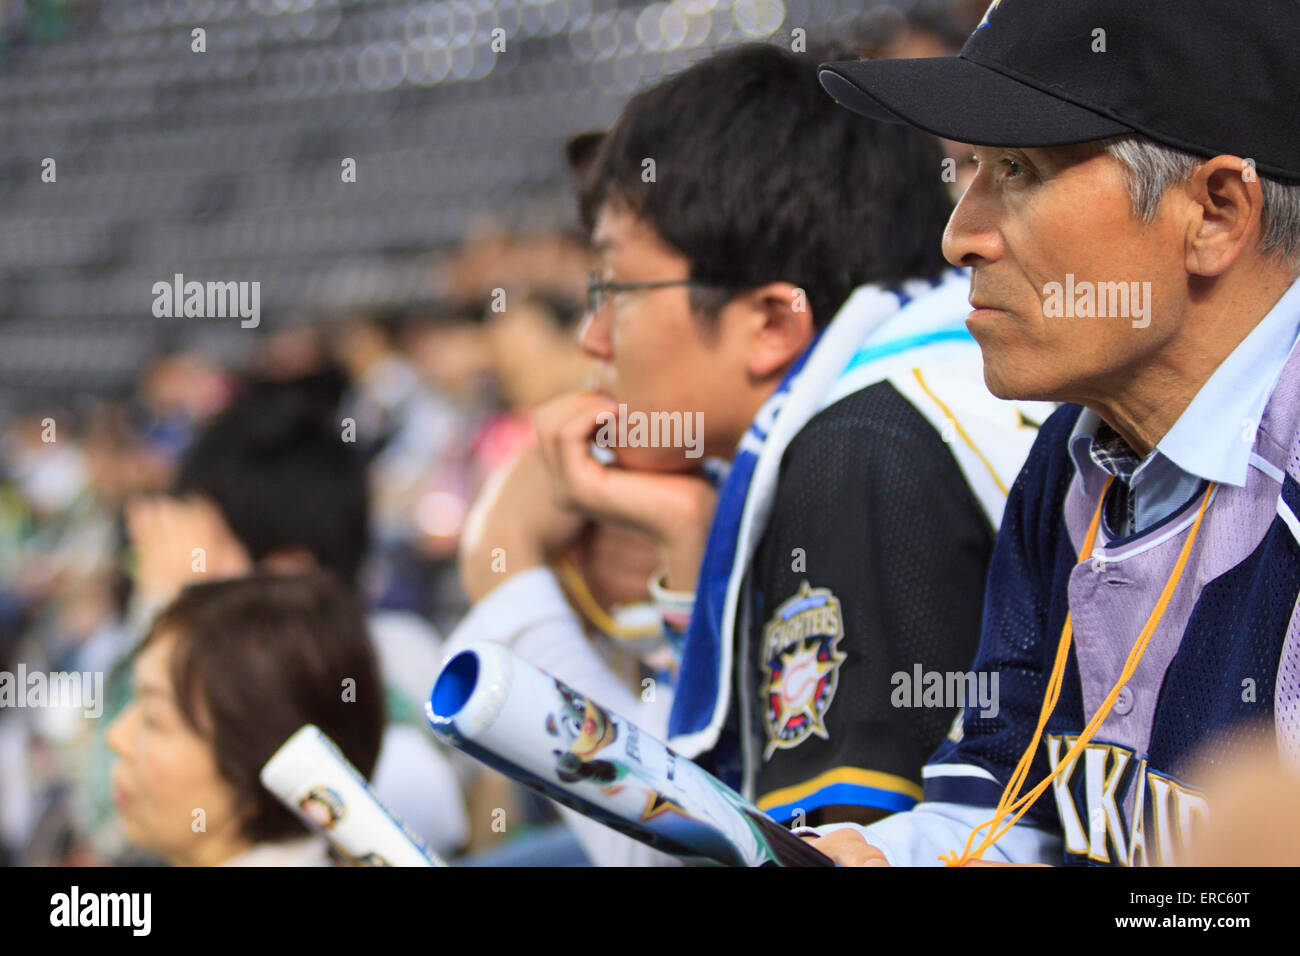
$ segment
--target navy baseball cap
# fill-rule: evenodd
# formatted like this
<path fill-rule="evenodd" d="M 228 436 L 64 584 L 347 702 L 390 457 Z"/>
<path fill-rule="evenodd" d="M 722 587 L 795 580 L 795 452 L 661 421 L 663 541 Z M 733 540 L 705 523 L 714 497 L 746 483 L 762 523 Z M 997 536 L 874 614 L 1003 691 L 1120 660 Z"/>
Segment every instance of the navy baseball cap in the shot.
<path fill-rule="evenodd" d="M 1252 159 L 1258 171 L 1283 180 L 1300 181 L 1300 0 L 995 0 L 956 57 L 833 62 L 820 65 L 819 76 L 824 89 L 842 105 L 867 117 L 910 124 L 955 141 L 989 146 L 1038 147 L 1069 144 L 1137 132 L 1168 145 L 1207 157 L 1224 153 Z"/>

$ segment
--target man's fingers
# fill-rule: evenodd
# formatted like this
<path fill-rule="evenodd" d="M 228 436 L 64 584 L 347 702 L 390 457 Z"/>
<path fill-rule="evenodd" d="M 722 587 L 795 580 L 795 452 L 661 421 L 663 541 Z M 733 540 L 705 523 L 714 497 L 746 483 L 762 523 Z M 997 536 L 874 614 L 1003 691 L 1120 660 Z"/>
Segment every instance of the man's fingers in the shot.
<path fill-rule="evenodd" d="M 871 845 L 855 830 L 848 828 L 835 831 L 825 836 L 813 838 L 805 837 L 812 847 L 818 850 L 842 866 L 858 867 L 863 866 L 889 866 L 883 854 L 875 847 Z"/>
<path fill-rule="evenodd" d="M 568 429 L 562 435 L 557 452 L 557 466 L 555 470 L 560 486 L 557 490 L 563 501 L 588 510 L 603 510 L 607 502 L 607 469 L 593 458 L 588 445 L 587 432 L 581 432 L 575 429 Z"/>
<path fill-rule="evenodd" d="M 601 413 L 611 411 L 610 399 L 597 393 L 585 392 L 561 397 L 541 407 L 535 414 L 534 419 L 538 434 L 540 451 L 547 467 L 553 493 L 562 504 L 592 507 L 591 497 L 599 495 L 602 467 L 590 456 L 589 441 L 601 424 Z"/>
<path fill-rule="evenodd" d="M 543 444 L 545 453 L 549 455 L 555 448 L 562 430 L 576 420 L 590 423 L 589 435 L 597 426 L 596 415 L 603 410 L 611 410 L 615 407 L 608 397 L 596 392 L 577 392 L 558 397 L 537 408 L 533 414 L 534 425 Z"/>

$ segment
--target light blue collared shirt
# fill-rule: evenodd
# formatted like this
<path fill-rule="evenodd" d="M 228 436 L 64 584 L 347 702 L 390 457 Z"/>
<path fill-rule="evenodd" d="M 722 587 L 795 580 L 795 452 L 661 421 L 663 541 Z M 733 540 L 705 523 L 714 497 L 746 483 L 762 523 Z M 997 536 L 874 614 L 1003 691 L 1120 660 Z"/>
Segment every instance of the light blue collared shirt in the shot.
<path fill-rule="evenodd" d="M 1130 484 L 1134 507 L 1134 526 L 1126 533 L 1139 533 L 1172 513 L 1194 495 L 1203 480 L 1240 487 L 1246 483 L 1250 457 L 1260 420 L 1278 379 L 1300 336 L 1300 279 L 1296 280 L 1269 312 L 1216 369 L 1155 448 L 1134 471 Z M 1098 469 L 1089 452 L 1101 418 L 1085 407 L 1068 442 L 1069 453 L 1077 469 Z"/>

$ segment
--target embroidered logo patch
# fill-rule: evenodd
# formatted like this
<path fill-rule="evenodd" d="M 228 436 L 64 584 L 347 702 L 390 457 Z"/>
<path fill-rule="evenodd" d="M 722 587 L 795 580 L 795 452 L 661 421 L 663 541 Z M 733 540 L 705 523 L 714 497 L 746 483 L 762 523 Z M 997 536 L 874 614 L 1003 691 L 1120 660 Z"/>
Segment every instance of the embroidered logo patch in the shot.
<path fill-rule="evenodd" d="M 765 702 L 765 722 L 768 740 L 763 759 L 769 759 L 776 750 L 793 748 L 814 735 L 829 740 L 824 718 L 837 688 L 839 667 L 847 657 L 837 649 L 843 634 L 843 618 L 840 602 L 828 588 L 811 588 L 805 580 L 797 593 L 778 607 L 764 630 L 762 665 L 764 672 L 762 691 Z"/>

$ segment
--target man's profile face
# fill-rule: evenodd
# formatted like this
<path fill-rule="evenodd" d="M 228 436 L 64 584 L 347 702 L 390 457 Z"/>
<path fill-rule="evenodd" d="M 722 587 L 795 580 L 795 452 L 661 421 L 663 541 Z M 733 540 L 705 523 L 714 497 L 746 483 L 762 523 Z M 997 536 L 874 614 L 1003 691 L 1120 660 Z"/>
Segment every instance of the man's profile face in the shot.
<path fill-rule="evenodd" d="M 1163 200 L 1153 223 L 1145 224 L 1134 215 L 1121 164 L 1107 154 L 1085 146 L 1041 149 L 975 148 L 980 169 L 952 214 L 943 239 L 944 254 L 952 264 L 971 266 L 971 312 L 966 324 L 982 348 L 986 382 L 993 393 L 1004 398 L 1084 402 L 1106 393 L 1170 339 L 1190 292 L 1184 259 L 1185 221 Z M 1123 299 L 1112 293 L 1123 282 L 1129 297 L 1126 314 L 1112 314 Z M 1088 285 L 1093 288 L 1093 316 L 1084 316 Z"/>
<path fill-rule="evenodd" d="M 731 435 L 740 414 L 735 398 L 746 375 L 743 341 L 728 329 L 725 308 L 712 328 L 691 311 L 688 286 L 678 286 L 607 293 L 602 309 L 585 317 L 579 336 L 583 350 L 598 360 L 596 388 L 627 406 L 628 412 L 702 414 L 704 455 L 731 455 L 737 435 Z M 646 222 L 616 203 L 605 203 L 600 212 L 592 235 L 602 280 L 613 282 L 657 282 L 689 278 L 689 260 L 661 239 Z M 680 470 L 698 466 L 699 458 L 687 458 L 683 448 L 620 448 L 613 449 L 623 466 L 654 470 Z"/>

